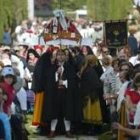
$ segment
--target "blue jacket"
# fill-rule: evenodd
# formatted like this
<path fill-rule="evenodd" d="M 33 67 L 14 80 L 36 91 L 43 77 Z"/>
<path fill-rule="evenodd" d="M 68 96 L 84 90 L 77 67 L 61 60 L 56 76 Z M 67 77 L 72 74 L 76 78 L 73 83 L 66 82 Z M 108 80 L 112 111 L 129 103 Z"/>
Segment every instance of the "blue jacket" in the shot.
<path fill-rule="evenodd" d="M 9 32 L 4 32 L 3 37 L 3 43 L 6 45 L 10 45 L 12 43 L 11 36 Z"/>
<path fill-rule="evenodd" d="M 0 112 L 0 120 L 3 122 L 5 134 L 5 140 L 11 140 L 11 128 L 9 119 L 7 115 L 8 114 L 6 114 L 2 112 Z"/>

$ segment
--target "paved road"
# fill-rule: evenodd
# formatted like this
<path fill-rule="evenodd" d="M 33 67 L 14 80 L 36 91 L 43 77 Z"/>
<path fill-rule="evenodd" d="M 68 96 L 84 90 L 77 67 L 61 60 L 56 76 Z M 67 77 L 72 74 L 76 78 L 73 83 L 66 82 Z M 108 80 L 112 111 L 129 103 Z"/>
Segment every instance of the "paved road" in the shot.
<path fill-rule="evenodd" d="M 82 136 L 74 138 L 66 138 L 63 136 L 59 136 L 55 138 L 52 138 L 42 137 L 39 136 L 35 138 L 31 138 L 28 140 L 98 140 L 98 138 L 96 137 L 86 136 Z"/>

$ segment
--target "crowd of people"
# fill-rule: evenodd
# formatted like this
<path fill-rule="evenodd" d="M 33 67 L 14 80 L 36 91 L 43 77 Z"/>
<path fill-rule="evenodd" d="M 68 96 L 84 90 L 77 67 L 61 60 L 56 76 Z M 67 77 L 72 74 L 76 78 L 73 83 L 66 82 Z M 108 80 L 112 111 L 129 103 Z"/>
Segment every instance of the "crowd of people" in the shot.
<path fill-rule="evenodd" d="M 102 26 L 96 28 L 91 23 L 87 26 L 95 31 L 85 36 L 88 38 L 94 38 L 93 44 L 83 44 L 79 46 L 45 45 L 43 42 L 40 46 L 39 41 L 36 46 L 36 38 L 40 37 L 47 22 L 41 22 L 24 22 L 16 28 L 14 33 L 10 37 L 10 32 L 6 29 L 3 38 L 3 42 L 0 46 L 0 139 L 10 140 L 11 139 L 18 140 L 22 138 L 23 140 L 28 139 L 26 127 L 25 126 L 27 113 L 33 113 L 33 120 L 32 124 L 38 126 L 38 132 L 43 133 L 50 138 L 55 137 L 57 133 L 65 132 L 66 137 L 73 138 L 73 134 L 80 134 L 93 135 L 106 124 L 108 124 L 112 130 L 111 124 L 114 124 L 113 129 L 119 129 L 117 134 L 113 131 L 113 138 L 118 137 L 118 140 L 122 140 L 127 137 L 130 138 L 129 133 L 132 129 L 138 129 L 140 122 L 138 118 L 139 111 L 138 106 L 140 102 L 140 49 L 136 38 L 131 33 L 128 39 L 128 45 L 116 49 L 108 48 L 104 43 L 102 35 L 95 39 L 94 33 L 101 34 Z M 137 133 L 131 134 L 136 138 L 139 134 L 139 129 Z M 127 135 L 123 134 L 127 131 Z M 83 32 L 83 37 L 86 35 Z"/>

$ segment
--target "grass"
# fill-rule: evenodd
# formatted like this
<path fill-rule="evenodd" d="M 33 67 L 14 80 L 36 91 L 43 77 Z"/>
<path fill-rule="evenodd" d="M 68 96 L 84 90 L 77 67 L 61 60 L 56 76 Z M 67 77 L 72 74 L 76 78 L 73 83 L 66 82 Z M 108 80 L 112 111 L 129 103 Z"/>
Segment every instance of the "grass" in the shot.
<path fill-rule="evenodd" d="M 37 138 L 37 135 L 35 134 L 36 130 L 36 127 L 32 125 L 32 117 L 34 117 L 30 114 L 26 116 L 27 118 L 27 124 L 26 122 L 25 126 L 29 133 L 29 138 Z"/>

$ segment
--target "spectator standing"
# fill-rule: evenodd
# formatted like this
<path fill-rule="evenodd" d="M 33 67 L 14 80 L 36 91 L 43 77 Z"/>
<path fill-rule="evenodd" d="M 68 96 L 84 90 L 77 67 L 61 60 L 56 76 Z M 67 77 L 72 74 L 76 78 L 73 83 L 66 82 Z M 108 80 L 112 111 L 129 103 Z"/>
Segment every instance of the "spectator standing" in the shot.
<path fill-rule="evenodd" d="M 7 45 L 11 45 L 12 43 L 12 41 L 10 33 L 10 28 L 7 27 L 7 29 L 6 27 L 3 35 L 3 44 Z"/>
<path fill-rule="evenodd" d="M 128 38 L 128 45 L 131 49 L 132 56 L 135 56 L 137 54 L 138 48 L 138 44 L 137 40 L 131 32 L 130 35 Z"/>

